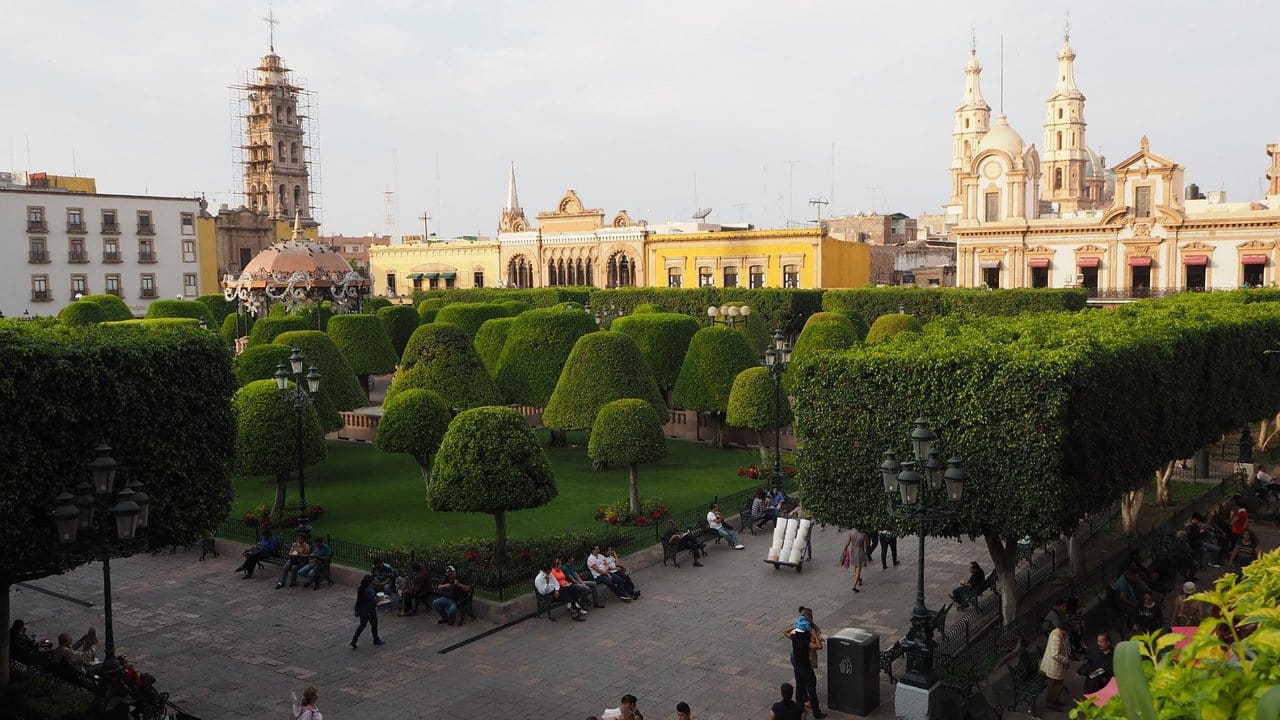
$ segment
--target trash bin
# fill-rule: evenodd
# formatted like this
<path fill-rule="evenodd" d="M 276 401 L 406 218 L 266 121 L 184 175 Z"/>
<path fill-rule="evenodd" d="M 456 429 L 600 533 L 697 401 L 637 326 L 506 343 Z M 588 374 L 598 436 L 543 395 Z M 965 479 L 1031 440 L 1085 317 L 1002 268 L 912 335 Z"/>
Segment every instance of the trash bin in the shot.
<path fill-rule="evenodd" d="M 1209 476 L 1209 450 L 1205 448 L 1194 451 L 1193 458 L 1194 479 L 1207 479 Z"/>
<path fill-rule="evenodd" d="M 830 636 L 827 641 L 828 707 L 834 710 L 865 716 L 873 712 L 880 705 L 879 656 L 879 636 L 869 631 L 856 628 L 845 628 Z"/>

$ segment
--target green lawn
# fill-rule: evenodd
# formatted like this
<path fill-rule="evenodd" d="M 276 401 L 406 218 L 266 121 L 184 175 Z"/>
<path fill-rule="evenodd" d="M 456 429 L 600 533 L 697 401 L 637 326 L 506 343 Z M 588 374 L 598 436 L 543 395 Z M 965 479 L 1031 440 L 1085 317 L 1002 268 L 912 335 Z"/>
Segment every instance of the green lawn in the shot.
<path fill-rule="evenodd" d="M 492 537 L 494 525 L 491 515 L 435 512 L 426 505 L 421 473 L 409 455 L 383 453 L 370 445 L 330 441 L 326 461 L 306 469 L 308 502 L 321 505 L 327 511 L 314 525 L 316 530 L 346 541 L 387 548 L 409 545 L 421 547 L 442 538 Z M 596 507 L 627 497 L 628 489 L 626 467 L 592 473 L 585 446 L 585 436 L 570 434 L 571 448 L 547 448 L 560 495 L 546 507 L 507 514 L 509 538 L 534 537 L 569 530 L 590 528 Z M 737 468 L 759 460 L 758 452 L 746 450 L 719 450 L 701 444 L 668 440 L 668 457 L 640 467 L 639 482 L 641 497 L 666 503 L 674 512 L 704 505 L 714 496 L 740 491 L 758 483 L 737 475 Z M 234 522 L 258 504 L 271 502 L 275 494 L 273 477 L 235 477 L 236 498 L 231 517 Z M 296 503 L 296 487 L 290 482 L 291 503 Z"/>

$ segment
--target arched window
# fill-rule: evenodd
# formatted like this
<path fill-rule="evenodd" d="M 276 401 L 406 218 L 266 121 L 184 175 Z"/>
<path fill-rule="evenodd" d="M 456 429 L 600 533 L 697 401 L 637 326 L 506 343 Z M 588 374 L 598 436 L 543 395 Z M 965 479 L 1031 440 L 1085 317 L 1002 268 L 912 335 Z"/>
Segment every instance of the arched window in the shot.
<path fill-rule="evenodd" d="M 1063 134 L 1060 130 L 1057 134 L 1057 149 L 1059 150 L 1063 149 Z"/>
<path fill-rule="evenodd" d="M 508 270 L 507 281 L 509 286 L 520 288 L 531 288 L 533 283 L 532 278 L 533 265 L 522 255 L 511 259 L 508 264 Z"/>
<path fill-rule="evenodd" d="M 589 258 L 586 262 L 586 275 L 585 286 L 594 286 L 593 270 L 594 264 Z"/>
<path fill-rule="evenodd" d="M 286 185 L 281 184 L 278 189 L 278 215 L 287 215 L 287 190 Z"/>
<path fill-rule="evenodd" d="M 1064 111 L 1062 108 L 1058 108 L 1057 115 L 1058 119 L 1062 119 L 1064 115 Z"/>
<path fill-rule="evenodd" d="M 293 124 L 294 120 L 294 110 L 291 106 L 286 109 L 287 114 L 287 118 L 290 124 Z"/>
<path fill-rule="evenodd" d="M 580 258 L 576 261 L 575 278 L 575 285 L 582 286 L 587 284 L 586 279 L 583 260 Z"/>
<path fill-rule="evenodd" d="M 286 160 L 285 147 L 285 143 L 281 140 L 278 144 L 278 154 L 277 159 L 282 162 Z"/>
<path fill-rule="evenodd" d="M 547 286 L 554 286 L 558 285 L 558 280 L 556 270 L 556 264 L 554 260 L 548 261 L 547 276 Z"/>
<path fill-rule="evenodd" d="M 303 208 L 302 197 L 302 190 L 300 185 L 295 185 L 293 189 L 293 200 L 294 206 L 299 212 Z"/>
<path fill-rule="evenodd" d="M 634 261 L 629 260 L 624 252 L 618 252 L 610 257 L 607 264 L 608 282 L 608 287 L 619 287 L 632 286 L 634 279 Z"/>
<path fill-rule="evenodd" d="M 276 120 L 278 122 L 282 122 L 283 117 L 282 113 L 284 109 L 280 106 L 276 106 L 275 110 Z"/>
<path fill-rule="evenodd" d="M 970 120 L 971 119 L 967 118 L 964 121 L 964 128 L 969 130 L 970 126 Z"/>
<path fill-rule="evenodd" d="M 1053 187 L 1054 190 L 1061 190 L 1063 185 L 1063 174 L 1061 168 L 1055 168 L 1054 172 Z"/>
<path fill-rule="evenodd" d="M 297 163 L 299 160 L 298 144 L 296 142 L 290 144 L 290 158 L 292 162 Z"/>

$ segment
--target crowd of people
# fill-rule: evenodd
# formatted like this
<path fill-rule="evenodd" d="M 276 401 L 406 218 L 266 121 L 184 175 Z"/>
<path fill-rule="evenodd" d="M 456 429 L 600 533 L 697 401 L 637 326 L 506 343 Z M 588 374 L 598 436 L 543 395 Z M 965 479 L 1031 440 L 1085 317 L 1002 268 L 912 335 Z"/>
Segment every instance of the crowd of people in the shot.
<path fill-rule="evenodd" d="M 602 585 L 623 602 L 630 602 L 639 598 L 641 594 L 612 546 L 605 546 L 603 552 L 597 544 L 586 557 L 586 573 L 580 574 L 576 566 L 576 556 L 571 553 L 567 555 L 567 561 L 557 558 L 544 561 L 534 580 L 534 588 L 539 595 L 552 601 L 565 603 L 571 618 L 576 621 L 585 621 L 588 613 L 588 604 L 593 608 L 604 608 L 599 598 Z"/>

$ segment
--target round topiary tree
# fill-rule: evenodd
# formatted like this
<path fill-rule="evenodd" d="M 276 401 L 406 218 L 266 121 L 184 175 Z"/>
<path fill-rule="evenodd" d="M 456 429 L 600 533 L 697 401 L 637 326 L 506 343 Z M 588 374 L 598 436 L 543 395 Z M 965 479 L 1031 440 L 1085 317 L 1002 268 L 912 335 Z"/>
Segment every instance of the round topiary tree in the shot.
<path fill-rule="evenodd" d="M 519 300 L 507 300 L 496 303 L 505 310 L 508 316 L 513 317 L 517 316 L 529 310 L 533 307 L 530 303 Z"/>
<path fill-rule="evenodd" d="M 451 323 L 462 327 L 470 338 L 474 338 L 480 327 L 487 320 L 499 317 L 506 317 L 510 316 L 506 308 L 501 305 L 489 303 L 454 303 L 445 306 L 437 312 L 435 322 Z"/>
<path fill-rule="evenodd" d="M 223 338 L 228 344 L 232 344 L 237 338 L 249 336 L 255 321 L 255 317 L 247 313 L 232 313 L 224 318 L 221 324 L 220 333 Z"/>
<path fill-rule="evenodd" d="M 512 324 L 516 320 L 513 316 L 488 320 L 482 325 L 475 338 L 475 348 L 490 375 L 496 377 L 498 364 Z"/>
<path fill-rule="evenodd" d="M 262 380 L 250 383 L 237 391 L 232 400 L 237 426 L 235 453 L 235 472 L 240 475 L 270 475 L 276 478 L 276 490 L 273 506 L 274 511 L 283 511 L 288 480 L 291 472 L 297 468 L 298 450 L 298 438 L 294 405 L 287 399 L 291 390 L 279 390 L 274 380 Z M 308 404 L 302 410 L 302 451 L 305 464 L 314 464 L 324 459 L 327 451 L 324 441 L 324 435 L 313 404 Z"/>
<path fill-rule="evenodd" d="M 120 296 L 109 294 L 95 294 L 82 296 L 81 301 L 95 303 L 102 308 L 106 316 L 106 321 L 123 321 L 135 319 L 133 314 Z"/>
<path fill-rule="evenodd" d="M 298 317 L 304 320 L 308 329 L 326 331 L 328 322 L 332 315 L 332 302 L 324 301 L 318 304 L 311 302 L 296 308 L 288 315 L 292 317 Z"/>
<path fill-rule="evenodd" d="M 729 397 L 735 378 L 745 369 L 759 365 L 758 357 L 748 345 L 742 334 L 721 326 L 699 329 L 691 340 L 674 389 L 673 397 L 676 407 L 711 414 L 716 418 L 715 446 L 724 447 L 724 435 L 721 428 L 723 418 L 728 408 Z"/>
<path fill-rule="evenodd" d="M 366 298 L 362 302 L 361 309 L 364 314 L 375 315 L 381 309 L 392 305 L 391 301 L 384 297 L 375 297 Z"/>
<path fill-rule="evenodd" d="M 102 306 L 92 302 L 81 300 L 72 303 L 63 308 L 58 315 L 59 322 L 70 327 L 82 327 L 107 321 L 107 315 Z"/>
<path fill-rule="evenodd" d="M 202 295 L 195 298 L 195 302 L 203 303 L 209 311 L 212 321 L 213 326 L 220 327 L 226 316 L 236 312 L 236 302 L 227 300 L 224 295 L 219 293 Z"/>
<path fill-rule="evenodd" d="M 505 562 L 506 512 L 544 506 L 557 496 L 558 492 L 550 464 L 532 429 L 524 417 L 513 409 L 505 407 L 479 407 L 460 413 L 449 425 L 433 463 L 432 481 L 427 490 L 427 500 L 432 510 L 488 513 L 493 515 L 495 523 L 494 566 L 501 568 Z"/>
<path fill-rule="evenodd" d="M 665 400 L 671 405 L 671 392 L 678 378 L 685 353 L 692 338 L 700 328 L 698 321 L 685 314 L 661 312 L 657 310 L 642 312 L 637 311 L 630 315 L 619 318 L 612 323 L 611 330 L 627 334 L 635 340 Z"/>
<path fill-rule="evenodd" d="M 498 386 L 507 402 L 545 408 L 555 390 L 565 363 L 578 339 L 597 330 L 595 321 L 580 309 L 566 309 L 554 307 L 531 310 L 514 319 L 497 365 L 496 377 Z M 568 440 L 562 430 L 552 429 L 550 443 L 554 446 L 564 446 Z"/>
<path fill-rule="evenodd" d="M 247 348 L 235 358 L 233 366 L 237 382 L 241 386 L 260 380 L 274 380 L 274 375 L 280 363 L 288 365 L 291 348 L 283 345 L 267 344 Z M 344 421 L 329 394 L 327 381 L 322 380 L 320 390 L 313 395 L 314 405 L 322 429 L 327 433 L 341 430 L 344 426 Z"/>
<path fill-rule="evenodd" d="M 327 331 L 351 369 L 359 379 L 367 395 L 369 388 L 369 376 L 389 373 L 395 370 L 398 358 L 390 340 L 376 316 L 365 314 L 354 313 L 334 316 L 329 321 Z"/>
<path fill-rule="evenodd" d="M 754 430 L 757 435 L 757 447 L 760 454 L 762 466 L 768 466 L 766 431 L 774 431 L 794 420 L 787 394 L 781 392 L 767 369 L 763 367 L 753 367 L 742 371 L 734 380 L 730 394 L 726 418 L 726 425 Z"/>
<path fill-rule="evenodd" d="M 634 315 L 650 313 L 661 313 L 666 312 L 654 303 L 640 303 L 633 308 L 630 315 Z"/>
<path fill-rule="evenodd" d="M 213 327 L 213 319 L 206 305 L 202 303 L 188 300 L 168 299 L 170 300 L 155 300 L 149 305 L 144 319 L 177 318 L 186 318 L 203 319 Z"/>
<path fill-rule="evenodd" d="M 325 333 L 315 330 L 302 330 L 283 333 L 275 338 L 273 344 L 289 348 L 297 347 L 304 357 L 304 368 L 316 367 L 321 376 L 321 387 L 339 411 L 351 411 L 368 404 L 368 397 L 363 391 L 355 375 L 330 337 Z"/>
<path fill-rule="evenodd" d="M 870 345 L 884 341 L 890 337 L 902 332 L 919 333 L 923 326 L 917 318 L 908 314 L 891 313 L 879 316 L 873 323 L 866 336 L 866 344 Z"/>
<path fill-rule="evenodd" d="M 246 347 L 272 343 L 276 337 L 284 332 L 314 329 L 305 319 L 297 316 L 277 315 L 269 315 L 253 321 Z"/>
<path fill-rule="evenodd" d="M 444 401 L 437 393 L 422 389 L 412 389 L 403 391 L 384 403 L 383 414 L 378 423 L 375 445 L 384 452 L 411 454 L 419 465 L 423 476 L 424 485 L 429 488 L 432 459 L 439 448 L 452 416 Z"/>
<path fill-rule="evenodd" d="M 451 409 L 458 410 L 501 403 L 501 397 L 493 380 L 485 368 L 470 339 L 462 329 L 452 324 L 438 322 L 419 327 L 408 342 L 398 375 L 387 393 L 387 400 L 402 391 L 412 388 L 432 390 L 440 395 Z"/>
<path fill-rule="evenodd" d="M 585 335 L 576 342 L 565 364 L 555 389 L 544 410 L 543 421 L 547 427 L 563 430 L 591 430 L 600 408 L 612 401 L 627 398 L 639 399 L 649 403 L 665 424 L 669 413 L 637 344 L 631 337 L 620 332 L 599 331 Z"/>
<path fill-rule="evenodd" d="M 427 298 L 418 303 L 417 308 L 419 316 L 419 324 L 426 324 L 434 321 L 439 309 L 443 306 L 443 300 L 440 298 Z"/>
<path fill-rule="evenodd" d="M 655 461 L 666 456 L 667 447 L 663 429 L 664 421 L 647 401 L 636 399 L 621 399 L 605 404 L 599 411 L 593 424 L 588 445 L 588 454 L 593 463 L 614 463 L 627 465 L 629 474 L 629 499 L 631 514 L 640 513 L 640 498 L 638 490 L 638 464 Z"/>
<path fill-rule="evenodd" d="M 377 316 L 394 349 L 397 356 L 402 354 L 405 346 L 413 333 L 421 323 L 417 310 L 409 305 L 395 305 L 377 310 Z"/>
<path fill-rule="evenodd" d="M 811 324 L 816 324 L 826 322 L 847 322 L 851 324 L 860 341 L 864 338 L 868 329 L 864 321 L 857 315 L 849 315 L 842 312 L 824 311 L 820 311 L 809 316 L 804 326 L 807 327 Z"/>
<path fill-rule="evenodd" d="M 860 344 L 865 332 L 861 333 L 849 318 L 839 313 L 822 312 L 812 315 L 797 339 L 792 352 L 791 363 L 783 377 L 784 388 L 789 392 L 793 392 L 793 385 L 798 374 L 791 369 L 798 367 L 797 363 L 802 363 L 823 352 L 842 351 L 850 349 Z"/>

